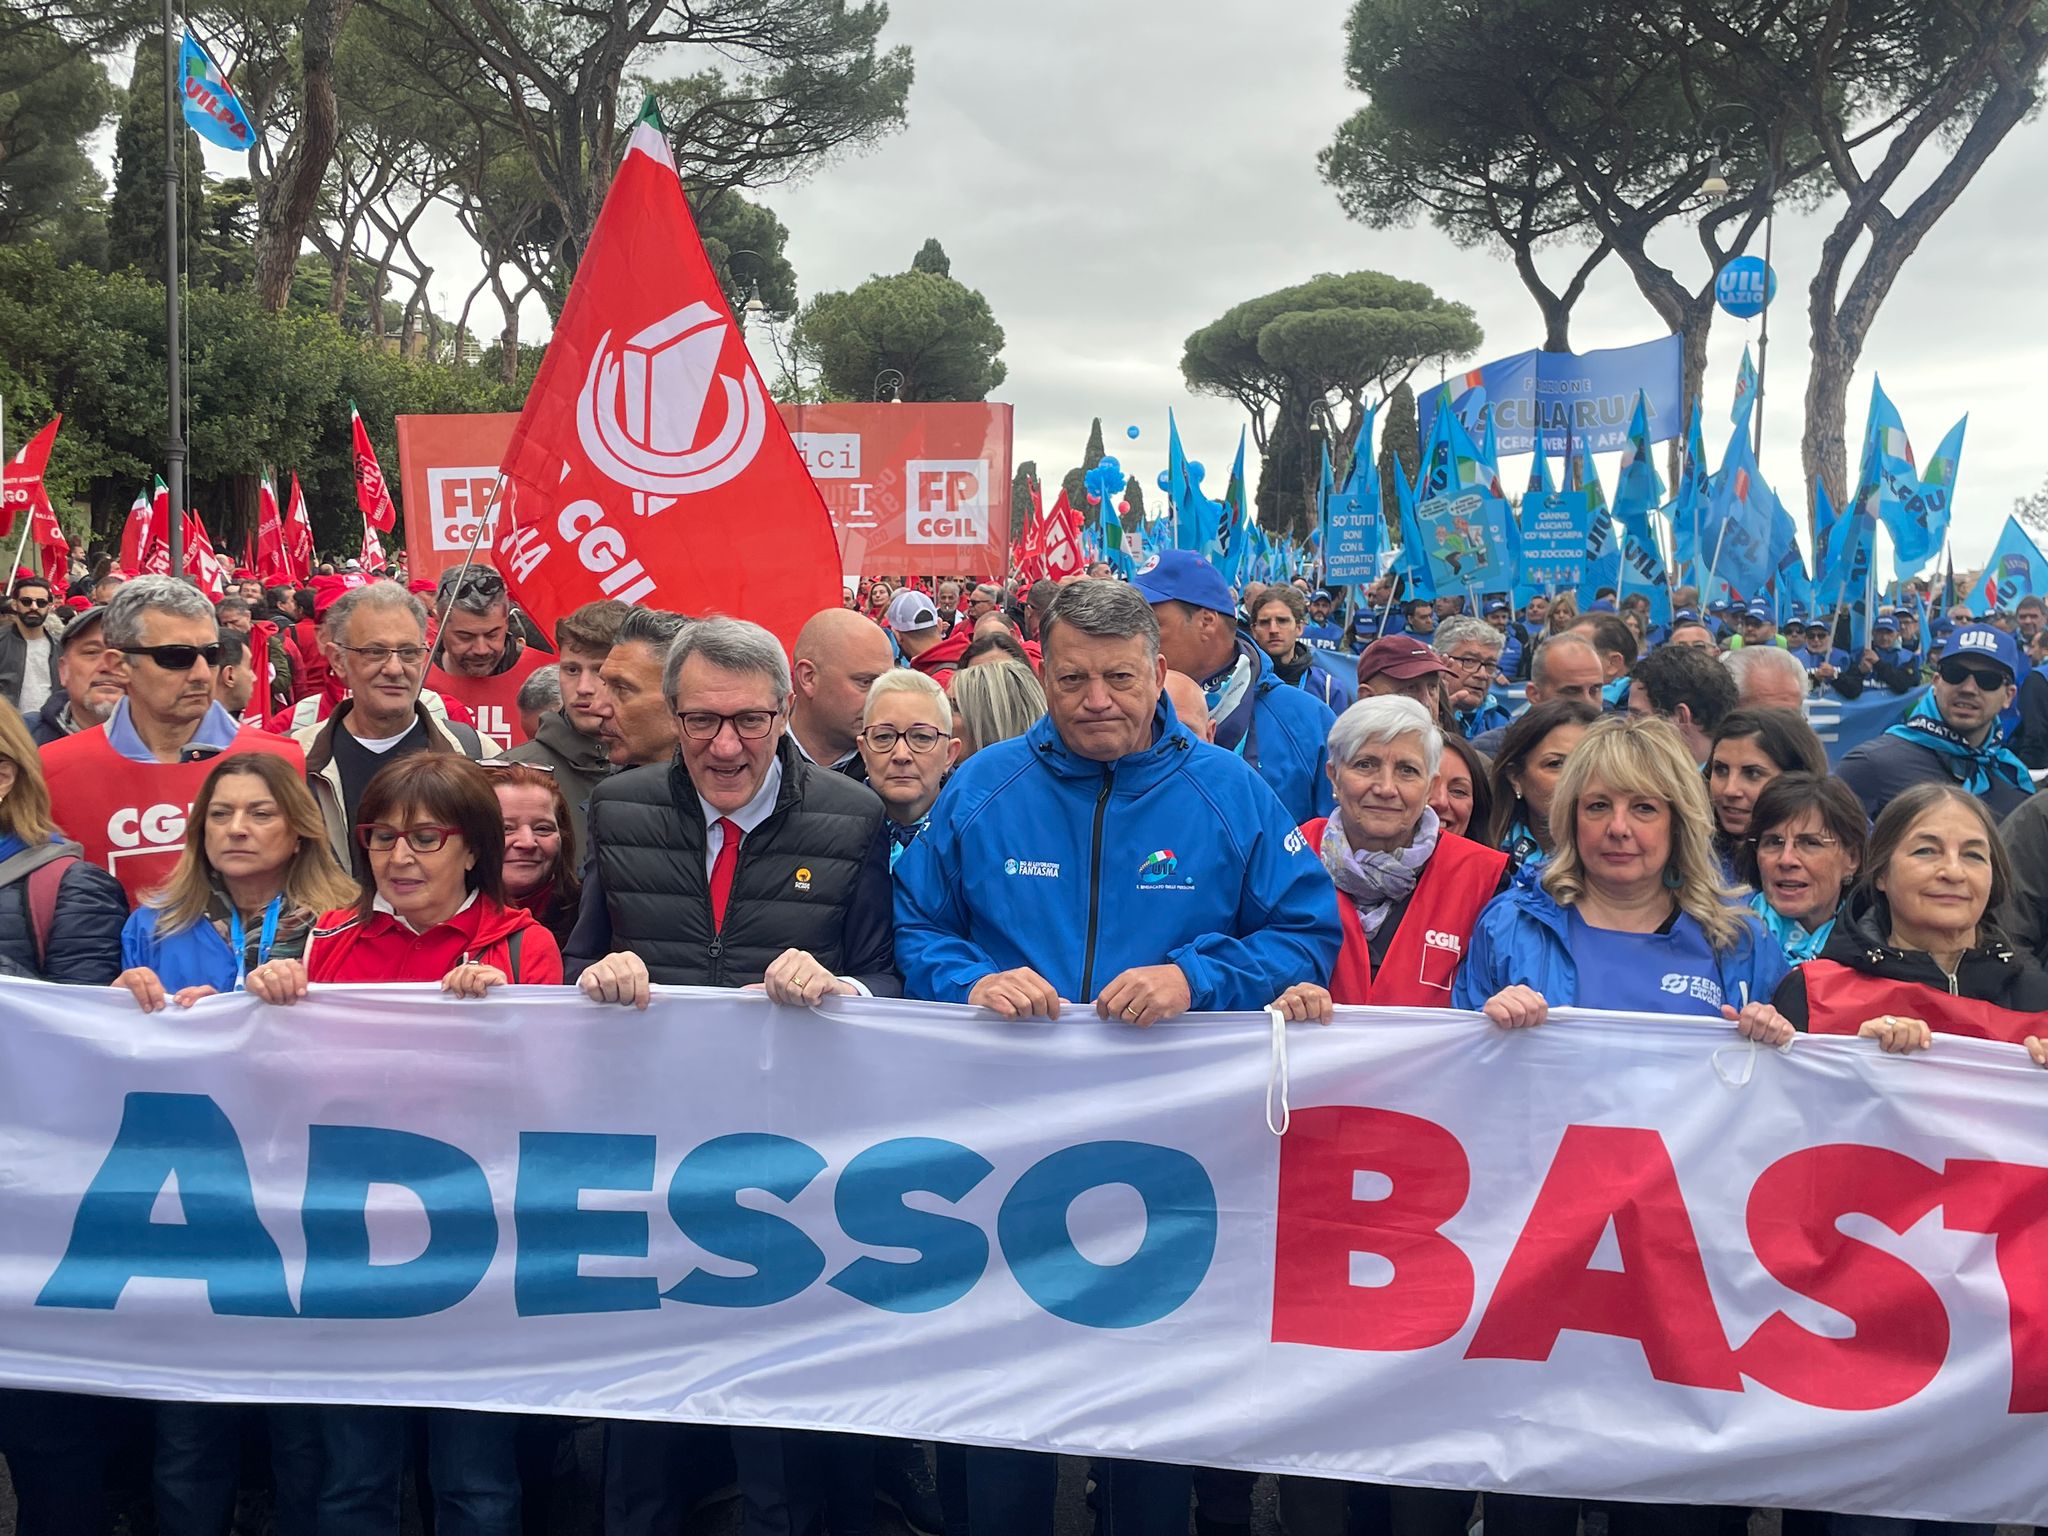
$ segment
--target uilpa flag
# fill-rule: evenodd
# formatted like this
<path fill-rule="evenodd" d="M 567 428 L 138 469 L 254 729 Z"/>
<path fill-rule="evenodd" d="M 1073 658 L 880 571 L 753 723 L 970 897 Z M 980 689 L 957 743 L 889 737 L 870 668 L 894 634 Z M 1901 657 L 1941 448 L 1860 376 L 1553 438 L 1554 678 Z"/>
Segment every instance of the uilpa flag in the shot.
<path fill-rule="evenodd" d="M 693 223 L 663 129 L 650 104 L 635 126 L 505 457 L 495 562 L 543 630 L 584 602 L 606 597 L 684 612 L 715 611 L 756 621 L 791 643 L 804 620 L 841 599 L 841 559 L 829 514 L 747 351 Z"/>
<path fill-rule="evenodd" d="M 224 73 L 188 29 L 183 36 L 180 69 L 180 97 L 186 122 L 210 142 L 230 150 L 245 151 L 255 146 L 256 135 L 252 123 Z"/>
<path fill-rule="evenodd" d="M 355 478 L 359 507 L 366 522 L 372 529 L 389 530 L 395 526 L 396 514 L 384 475 L 357 408 L 351 401 L 351 424 Z"/>

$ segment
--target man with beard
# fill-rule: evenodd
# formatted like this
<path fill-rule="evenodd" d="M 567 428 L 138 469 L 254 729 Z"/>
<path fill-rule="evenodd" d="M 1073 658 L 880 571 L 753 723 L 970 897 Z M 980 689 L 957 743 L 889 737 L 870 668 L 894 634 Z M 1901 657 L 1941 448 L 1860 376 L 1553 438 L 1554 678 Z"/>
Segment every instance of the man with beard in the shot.
<path fill-rule="evenodd" d="M 54 594 L 50 583 L 41 577 L 23 576 L 14 585 L 12 623 L 0 633 L 0 691 L 25 717 L 40 710 L 53 692 L 59 645 L 47 625 L 53 610 Z"/>

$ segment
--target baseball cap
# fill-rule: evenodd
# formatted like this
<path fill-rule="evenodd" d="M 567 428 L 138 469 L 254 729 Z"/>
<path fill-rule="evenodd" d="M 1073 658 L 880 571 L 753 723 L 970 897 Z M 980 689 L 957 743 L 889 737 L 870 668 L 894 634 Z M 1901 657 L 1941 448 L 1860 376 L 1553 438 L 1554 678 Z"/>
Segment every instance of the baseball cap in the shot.
<path fill-rule="evenodd" d="M 2017 678 L 2018 664 L 2017 649 L 2012 636 L 1980 620 L 1974 620 L 1956 628 L 1944 645 L 1941 654 L 1942 660 L 1959 655 L 1993 661 L 2005 668 L 2009 676 Z"/>
<path fill-rule="evenodd" d="M 1448 671 L 1448 666 L 1430 646 L 1410 634 L 1400 634 L 1378 638 L 1359 655 L 1356 674 L 1361 683 L 1371 676 L 1384 675 L 1404 681 Z"/>
<path fill-rule="evenodd" d="M 935 627 L 939 624 L 938 610 L 929 596 L 919 591 L 907 589 L 894 594 L 886 610 L 886 621 L 890 629 L 897 632 L 914 631 Z"/>
<path fill-rule="evenodd" d="M 1769 607 L 1760 602 L 1750 603 L 1745 612 L 1745 617 L 1750 619 L 1769 620 L 1773 617 Z"/>
<path fill-rule="evenodd" d="M 1700 614 L 1695 610 L 1686 608 L 1678 610 L 1675 614 L 1672 621 L 1674 626 L 1685 624 L 1694 624 L 1700 622 Z"/>
<path fill-rule="evenodd" d="M 1873 629 L 1879 629 L 1897 631 L 1898 626 L 1895 611 L 1889 608 L 1880 610 L 1873 624 Z"/>
<path fill-rule="evenodd" d="M 1605 598 L 1597 599 L 1587 606 L 1585 611 L 1591 613 L 1603 613 L 1612 614 L 1617 612 L 1616 606 L 1614 602 Z"/>
<path fill-rule="evenodd" d="M 1334 601 L 1333 594 L 1327 590 L 1318 588 L 1312 591 L 1307 598 L 1311 602 L 1324 601 Z"/>
<path fill-rule="evenodd" d="M 1815 619 L 1806 623 L 1804 627 L 1808 634 L 1817 633 L 1825 635 L 1830 632 L 1830 627 L 1825 620 Z"/>
<path fill-rule="evenodd" d="M 1511 611 L 1510 605 L 1504 599 L 1495 599 L 1485 604 L 1485 614 L 1505 613 Z"/>
<path fill-rule="evenodd" d="M 1146 562 L 1135 575 L 1131 583 L 1150 605 L 1176 600 L 1229 615 L 1234 614 L 1236 603 L 1220 572 L 1196 551 L 1173 549 L 1161 552 Z"/>
<path fill-rule="evenodd" d="M 1717 597 L 1709 602 L 1708 611 L 1714 613 L 1726 613 L 1731 606 L 1727 599 Z"/>

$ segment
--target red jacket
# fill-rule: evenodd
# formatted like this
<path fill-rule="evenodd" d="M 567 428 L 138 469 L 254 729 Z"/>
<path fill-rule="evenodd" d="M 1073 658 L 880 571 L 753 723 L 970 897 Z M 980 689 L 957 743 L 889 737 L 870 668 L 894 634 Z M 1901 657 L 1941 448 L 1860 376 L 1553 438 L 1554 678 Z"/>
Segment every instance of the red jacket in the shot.
<path fill-rule="evenodd" d="M 1337 902 L 1344 938 L 1329 988 L 1334 1002 L 1345 1005 L 1450 1007 L 1452 985 L 1480 913 L 1497 893 L 1508 855 L 1451 833 L 1442 833 L 1400 918 L 1378 974 L 1373 973 L 1368 940 L 1354 900 L 1340 892 Z M 1319 850 L 1328 818 L 1316 818 L 1300 828 L 1313 850 Z"/>
<path fill-rule="evenodd" d="M 310 980 L 317 982 L 438 982 L 452 969 L 468 960 L 496 967 L 518 984 L 560 985 L 565 979 L 560 950 L 551 933 L 523 909 L 508 909 L 480 895 L 468 908 L 421 934 L 391 914 L 377 911 L 361 919 L 353 907 L 323 914 L 309 939 L 306 961 Z M 511 938 L 519 934 L 519 960 L 513 964 Z"/>
<path fill-rule="evenodd" d="M 909 666 L 929 676 L 943 688 L 949 681 L 959 662 L 972 642 L 971 626 L 961 626 L 919 656 L 909 661 Z"/>

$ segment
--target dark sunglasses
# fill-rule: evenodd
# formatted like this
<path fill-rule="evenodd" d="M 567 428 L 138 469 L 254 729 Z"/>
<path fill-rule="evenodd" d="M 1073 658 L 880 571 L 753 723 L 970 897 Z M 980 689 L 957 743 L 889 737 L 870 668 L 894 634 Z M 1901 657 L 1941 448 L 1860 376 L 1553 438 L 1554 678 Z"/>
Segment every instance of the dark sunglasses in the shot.
<path fill-rule="evenodd" d="M 52 600 L 49 596 L 38 598 L 22 596 L 17 594 L 13 600 L 18 606 L 41 608 L 51 606 Z"/>
<path fill-rule="evenodd" d="M 191 670 L 196 662 L 202 660 L 211 668 L 219 665 L 223 647 L 217 642 L 203 646 L 183 645 L 135 646 L 117 647 L 125 656 L 147 656 L 157 667 L 170 672 L 185 672 Z"/>
<path fill-rule="evenodd" d="M 1978 688 L 1986 693 L 1998 691 L 2010 685 L 2009 675 L 2000 668 L 1983 668 L 1972 666 L 1958 658 L 1951 657 L 1938 664 L 1938 672 L 1942 680 L 1952 686 L 1959 686 L 1966 680 L 1973 681 Z"/>

